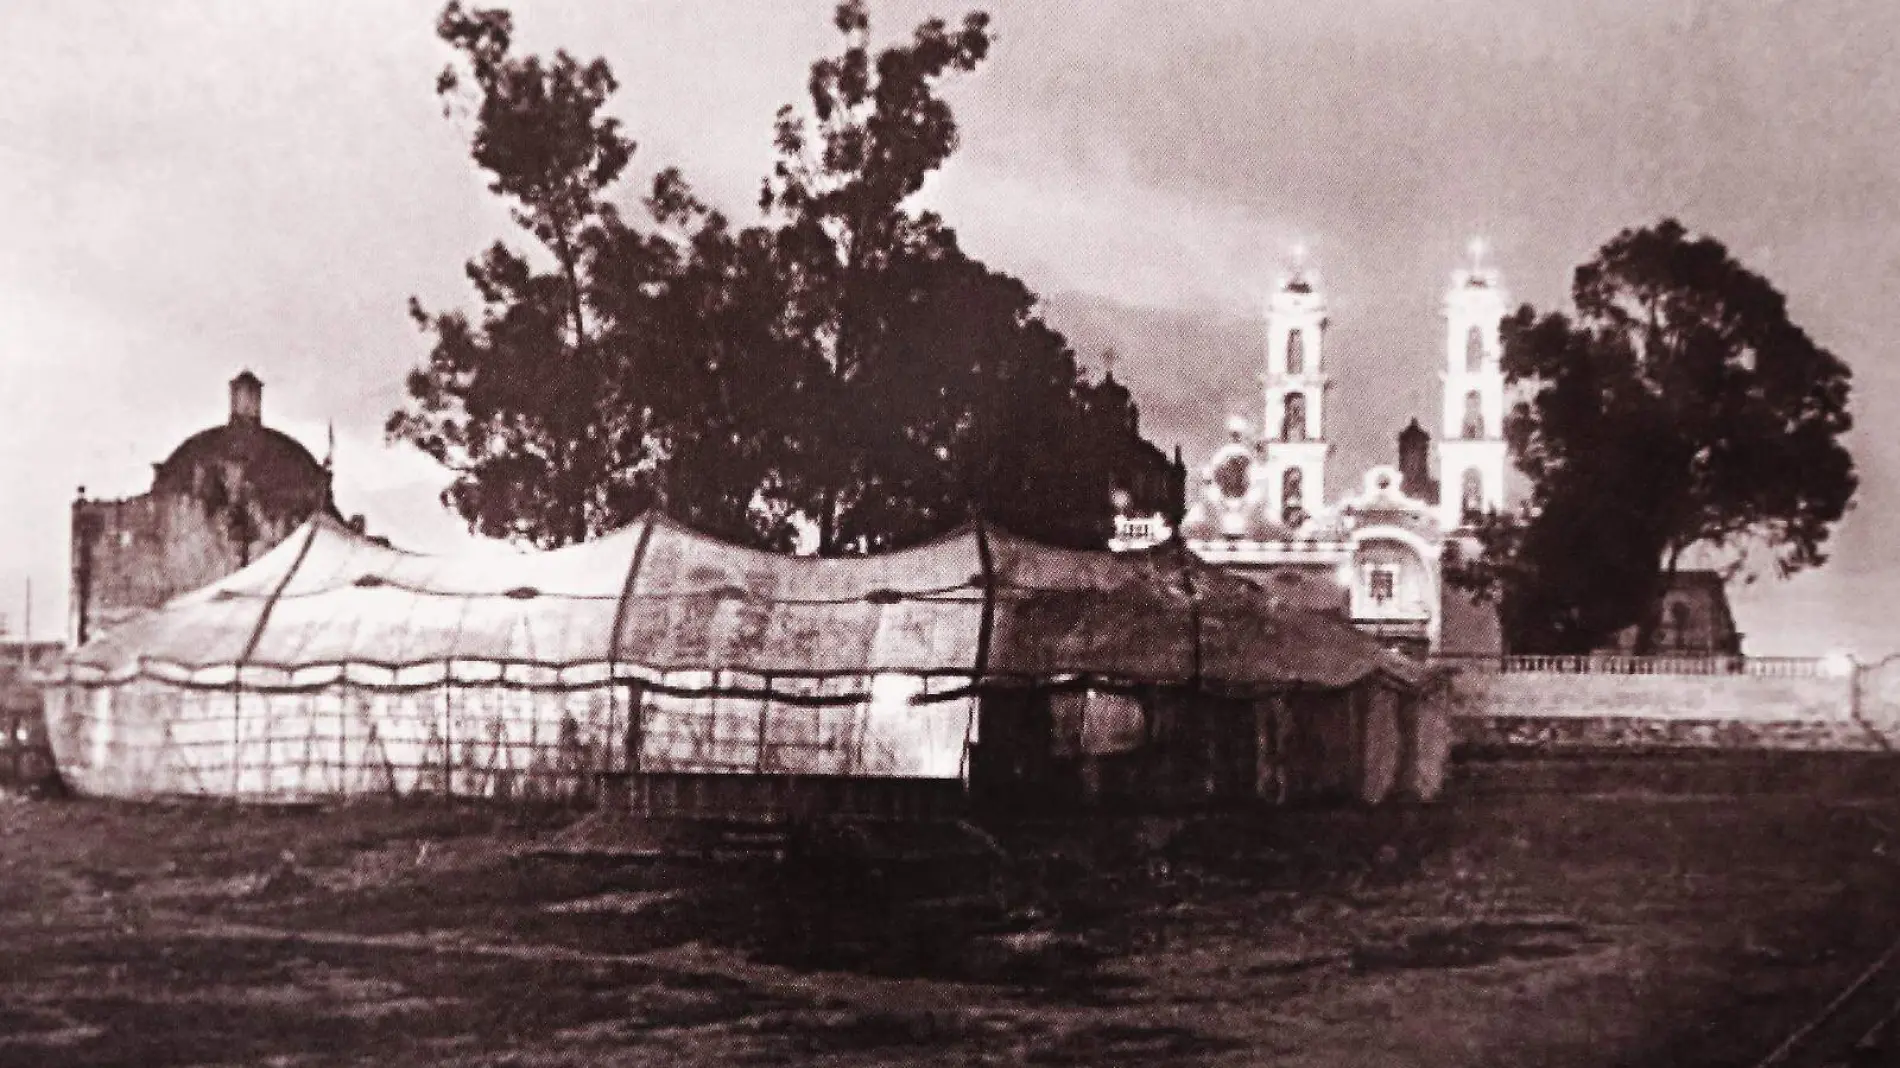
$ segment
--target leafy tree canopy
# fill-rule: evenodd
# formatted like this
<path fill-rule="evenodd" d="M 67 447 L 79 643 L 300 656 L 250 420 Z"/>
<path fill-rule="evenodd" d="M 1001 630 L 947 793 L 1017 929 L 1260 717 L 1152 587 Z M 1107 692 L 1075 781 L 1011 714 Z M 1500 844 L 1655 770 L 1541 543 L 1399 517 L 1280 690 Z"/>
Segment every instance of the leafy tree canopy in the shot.
<path fill-rule="evenodd" d="M 1781 576 L 1824 563 L 1830 532 L 1850 506 L 1858 484 L 1853 459 L 1839 439 L 1849 428 L 1850 369 L 1791 321 L 1783 294 L 1737 261 L 1722 244 L 1669 220 L 1618 234 L 1574 274 L 1572 314 L 1522 308 L 1502 324 L 1503 371 L 1522 396 L 1507 422 L 1507 438 L 1532 491 L 1522 510 L 1481 524 L 1477 558 L 1454 562 L 1452 581 L 1499 600 L 1507 640 L 1517 652 L 1582 653 L 1600 647 L 1619 631 L 1636 625 L 1639 652 L 1650 652 L 1663 598 L 1688 550 L 1701 545 L 1741 564 L 1764 555 Z"/>
<path fill-rule="evenodd" d="M 653 504 L 715 534 L 783 550 L 807 527 L 823 553 L 868 551 L 922 540 L 979 514 L 1062 544 L 1099 544 L 1108 533 L 1114 474 L 1159 458 L 1139 437 L 1133 404 L 1118 384 L 1086 382 L 1065 339 L 1038 317 L 1036 296 L 1021 282 L 968 257 L 945 221 L 908 203 L 957 148 L 957 123 L 937 90 L 945 79 L 977 70 L 994 42 L 987 16 L 973 12 L 955 26 L 931 18 L 902 43 L 874 49 L 865 4 L 849 0 L 835 10 L 842 51 L 812 64 L 806 106 L 781 108 L 774 125 L 778 162 L 761 186 L 760 223 L 737 228 L 671 169 L 655 177 L 636 220 L 624 220 L 614 201 L 636 147 L 605 109 L 616 85 L 605 62 L 514 55 L 509 14 L 448 4 L 437 27 L 457 58 L 437 81 L 449 112 L 466 111 L 473 157 L 533 244 L 522 252 L 500 242 L 467 267 L 481 305 L 479 314 L 413 312 L 433 343 L 429 361 L 409 378 L 410 401 L 389 420 L 390 437 L 414 444 L 456 473 L 444 500 L 481 532 L 558 546 L 619 525 Z"/>

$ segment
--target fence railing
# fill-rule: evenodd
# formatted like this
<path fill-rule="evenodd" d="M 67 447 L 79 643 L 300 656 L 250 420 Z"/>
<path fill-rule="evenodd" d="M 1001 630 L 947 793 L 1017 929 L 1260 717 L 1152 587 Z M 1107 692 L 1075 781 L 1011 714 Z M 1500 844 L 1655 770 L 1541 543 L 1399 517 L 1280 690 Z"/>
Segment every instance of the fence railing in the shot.
<path fill-rule="evenodd" d="M 1118 517 L 1116 521 L 1115 538 L 1118 542 L 1140 543 L 1145 544 L 1163 541 L 1172 535 L 1172 530 L 1161 516 L 1136 518 Z"/>
<path fill-rule="evenodd" d="M 1716 676 L 1738 675 L 1779 678 L 1802 678 L 1844 676 L 1853 670 L 1852 663 L 1843 663 L 1831 658 L 1746 657 L 1742 656 L 1641 656 L 1619 655 L 1568 656 L 1528 656 L 1436 655 L 1431 662 L 1463 671 L 1503 674 L 1634 675 Z"/>

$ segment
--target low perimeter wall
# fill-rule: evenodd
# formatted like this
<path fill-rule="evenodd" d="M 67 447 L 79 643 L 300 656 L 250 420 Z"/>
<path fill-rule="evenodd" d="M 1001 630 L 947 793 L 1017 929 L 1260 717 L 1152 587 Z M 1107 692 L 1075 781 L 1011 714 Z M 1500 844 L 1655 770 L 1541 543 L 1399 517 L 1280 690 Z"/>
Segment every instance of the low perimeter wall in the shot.
<path fill-rule="evenodd" d="M 1857 665 L 1842 661 L 1603 657 L 1599 658 L 1517 658 L 1440 661 L 1448 670 L 1441 695 L 1453 723 L 1455 744 L 1465 754 L 1576 750 L 1701 748 L 1883 751 L 1900 747 L 1900 664 Z"/>

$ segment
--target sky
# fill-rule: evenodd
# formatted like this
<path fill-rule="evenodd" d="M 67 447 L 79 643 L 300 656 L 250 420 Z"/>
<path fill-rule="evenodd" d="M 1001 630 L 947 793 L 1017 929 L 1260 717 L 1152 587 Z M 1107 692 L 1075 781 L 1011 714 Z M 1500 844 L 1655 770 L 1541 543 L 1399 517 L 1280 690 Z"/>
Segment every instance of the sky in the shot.
<path fill-rule="evenodd" d="M 1351 5 L 1223 0 L 1167 8 L 1133 0 L 998 0 L 989 7 L 1000 41 L 982 69 L 947 88 L 962 128 L 961 150 L 922 194 L 979 257 L 1026 280 L 1089 363 L 1112 347 L 1152 440 L 1203 462 L 1233 413 L 1258 418 L 1264 299 L 1297 244 L 1323 276 L 1330 303 L 1329 489 L 1344 492 L 1368 464 L 1392 461 L 1394 435 L 1414 413 L 1431 426 L 1443 345 L 1439 301 L 1471 238 L 1482 237 L 1514 300 L 1561 307 L 1572 270 L 1619 230 L 1671 216 L 1719 240 L 1788 295 L 1795 320 L 1853 367 L 1861 493 L 1824 569 L 1733 591 L 1747 651 L 1762 656 L 1900 652 L 1885 606 L 1900 602 L 1900 566 L 1881 531 L 1900 521 L 1900 371 L 1887 347 L 1900 332 L 1900 138 L 1900 7 L 1887 0 L 1361 0 Z M 34 634 L 59 634 L 66 615 L 69 506 L 78 485 L 95 497 L 143 493 L 155 464 L 189 433 L 226 418 L 226 380 L 245 367 L 265 380 L 264 418 L 322 455 L 334 425 L 338 504 L 401 545 L 447 552 L 468 536 L 436 498 L 445 478 L 425 457 L 384 443 L 380 427 L 427 346 L 405 313 L 411 295 L 434 309 L 468 304 L 463 262 L 513 230 L 432 91 L 448 52 L 434 36 L 434 1 L 66 0 L 0 4 L 0 67 L 9 73 L 0 122 L 0 612 L 19 633 L 30 581 Z M 640 144 L 630 174 L 678 165 L 707 199 L 746 221 L 769 163 L 773 111 L 800 98 L 808 64 L 834 47 L 829 4 L 818 0 L 621 0 L 615 4 L 513 3 L 521 48 L 605 57 L 623 85 L 613 106 Z M 967 6 L 899 0 L 872 3 L 874 35 L 895 40 L 929 13 L 957 19 Z"/>

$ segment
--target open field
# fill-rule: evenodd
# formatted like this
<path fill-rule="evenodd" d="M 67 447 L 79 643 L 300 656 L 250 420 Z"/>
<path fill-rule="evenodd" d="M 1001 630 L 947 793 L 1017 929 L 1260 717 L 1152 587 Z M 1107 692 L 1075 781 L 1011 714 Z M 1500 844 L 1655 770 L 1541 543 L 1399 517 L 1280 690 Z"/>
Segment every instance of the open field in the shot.
<path fill-rule="evenodd" d="M 1103 824 L 1086 835 L 1046 828 L 998 832 L 1005 857 L 975 852 L 941 865 L 645 864 L 536 858 L 519 852 L 568 823 L 570 814 L 430 804 L 270 812 L 213 805 L 133 806 L 92 802 L 0 803 L 0 1065 L 26 1066 L 839 1064 L 1748 1065 L 1900 934 L 1900 766 L 1892 759 L 1754 757 L 1759 766 L 1620 763 L 1613 777 L 1531 765 L 1485 767 L 1441 806 L 1364 812 L 1286 812 Z"/>

